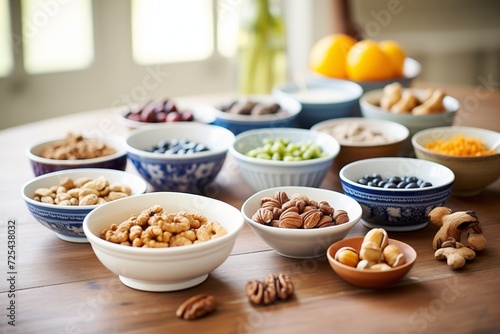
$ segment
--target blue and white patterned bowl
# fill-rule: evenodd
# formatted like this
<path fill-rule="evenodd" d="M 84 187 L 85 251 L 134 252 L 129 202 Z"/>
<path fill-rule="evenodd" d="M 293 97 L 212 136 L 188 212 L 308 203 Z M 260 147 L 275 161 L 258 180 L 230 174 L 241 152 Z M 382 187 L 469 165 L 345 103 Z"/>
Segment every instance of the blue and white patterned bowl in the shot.
<path fill-rule="evenodd" d="M 35 219 L 45 227 L 55 232 L 60 239 L 71 242 L 82 243 L 88 242 L 83 230 L 83 221 L 87 214 L 100 205 L 70 206 L 63 206 L 38 202 L 33 199 L 35 190 L 39 188 L 49 188 L 58 184 L 63 177 L 68 177 L 74 180 L 81 177 L 87 177 L 94 179 L 103 176 L 111 183 L 118 183 L 129 186 L 132 191 L 132 196 L 145 193 L 147 190 L 147 184 L 141 177 L 127 172 L 109 169 L 91 168 L 82 168 L 80 169 L 72 169 L 49 173 L 34 178 L 23 186 L 21 194 L 30 212 Z"/>
<path fill-rule="evenodd" d="M 380 227 L 390 231 L 411 231 L 423 228 L 428 224 L 427 214 L 435 207 L 444 205 L 450 195 L 454 179 L 454 174 L 448 167 L 429 161 L 410 158 L 373 158 L 352 162 L 341 169 L 339 175 L 344 193 L 357 201 L 363 209 L 362 222 L 367 228 L 375 228 Z M 362 185 L 357 182 L 362 176 L 377 173 L 384 179 L 390 176 L 413 176 L 432 183 L 432 187 L 409 189 L 396 189 L 378 188 Z"/>
<path fill-rule="evenodd" d="M 221 170 L 227 154 L 228 149 L 234 141 L 234 136 L 232 132 L 220 126 L 194 122 L 180 122 L 178 123 L 165 123 L 145 126 L 131 132 L 126 138 L 125 145 L 129 158 L 141 176 L 157 191 L 171 191 L 193 193 L 207 193 L 211 184 Z M 165 154 L 149 152 L 146 150 L 162 141 L 169 142 L 174 139 L 183 139 L 202 144 L 210 149 L 207 151 L 183 155 L 173 154 Z"/>

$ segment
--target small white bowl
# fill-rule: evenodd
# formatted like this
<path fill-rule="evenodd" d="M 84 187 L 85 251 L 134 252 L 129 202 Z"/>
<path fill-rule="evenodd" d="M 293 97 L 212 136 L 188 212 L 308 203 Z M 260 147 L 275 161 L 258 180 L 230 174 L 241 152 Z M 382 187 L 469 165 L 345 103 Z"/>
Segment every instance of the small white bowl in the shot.
<path fill-rule="evenodd" d="M 132 191 L 131 196 L 145 193 L 147 190 L 147 184 L 143 179 L 136 175 L 127 172 L 109 169 L 87 168 L 82 169 L 74 169 L 66 170 L 45 174 L 34 178 L 25 184 L 22 188 L 22 196 L 30 212 L 37 221 L 45 227 L 55 232 L 60 239 L 65 241 L 79 243 L 86 243 L 88 242 L 83 231 L 82 223 L 87 214 L 100 205 L 70 206 L 66 206 L 44 203 L 33 200 L 35 190 L 39 188 L 49 188 L 53 186 L 59 185 L 60 180 L 64 177 L 68 177 L 75 180 L 81 177 L 87 177 L 95 179 L 103 175 L 110 183 L 119 183 L 130 187 Z"/>
<path fill-rule="evenodd" d="M 241 210 L 246 222 L 252 229 L 261 238 L 280 255 L 292 258 L 316 258 L 324 255 L 331 244 L 344 238 L 360 220 L 362 212 L 360 205 L 354 200 L 347 196 L 337 192 L 330 190 L 305 187 L 277 187 L 264 190 L 256 193 L 247 199 L 242 206 Z M 330 206 L 337 210 L 344 210 L 348 213 L 350 220 L 346 223 L 323 228 L 305 229 L 292 229 L 269 226 L 261 224 L 252 220 L 252 216 L 260 207 L 262 197 L 273 197 L 277 191 L 284 191 L 289 197 L 297 192 L 305 195 L 311 200 L 328 202 Z"/>
<path fill-rule="evenodd" d="M 383 157 L 398 157 L 401 153 L 403 144 L 407 139 L 409 135 L 409 130 L 404 126 L 398 123 L 390 121 L 373 119 L 369 119 L 361 117 L 354 117 L 352 118 L 342 118 L 329 120 L 321 122 L 313 126 L 310 130 L 326 133 L 333 136 L 340 144 L 340 152 L 334 161 L 334 169 L 338 172 L 342 167 L 351 162 L 368 158 Z M 336 137 L 338 127 L 347 127 L 362 129 L 367 132 L 377 133 L 386 138 L 384 142 L 371 141 L 369 140 L 363 142 L 359 141 L 347 141 L 343 138 Z"/>
<path fill-rule="evenodd" d="M 157 192 L 119 200 L 102 205 L 88 214 L 83 223 L 83 229 L 96 255 L 103 265 L 118 276 L 122 283 L 132 288 L 147 291 L 173 291 L 190 288 L 205 281 L 210 273 L 225 261 L 231 253 L 236 239 L 244 224 L 243 218 L 239 210 L 228 204 L 214 199 L 197 195 L 172 192 Z M 160 205 L 165 211 L 174 213 L 181 212 L 199 213 L 205 216 L 210 221 L 217 221 L 226 229 L 227 234 L 205 242 L 183 246 L 163 248 L 152 248 L 134 247 L 117 244 L 105 240 L 100 237 L 102 230 L 109 228 L 113 223 L 118 224 L 128 219 L 133 214 L 138 214 L 154 205 Z"/>
<path fill-rule="evenodd" d="M 241 174 L 247 183 L 256 191 L 258 191 L 272 187 L 285 186 L 298 186 L 319 187 L 326 175 L 340 149 L 340 145 L 334 138 L 327 134 L 304 129 L 282 128 L 273 128 L 269 129 L 259 129 L 246 131 L 237 135 L 233 144 L 229 150 L 236 160 Z M 250 150 L 262 146 L 263 139 L 288 139 L 291 143 L 305 142 L 310 141 L 321 147 L 326 156 L 314 159 L 299 161 L 282 161 L 268 160 L 247 156 L 246 153 Z"/>
<path fill-rule="evenodd" d="M 482 140 L 487 148 L 491 148 L 500 142 L 500 133 L 494 131 L 478 128 L 468 127 L 452 126 L 450 127 L 442 127 L 425 130 L 419 132 L 412 137 L 412 142 L 416 155 L 419 159 L 423 159 L 435 162 L 448 167 L 452 170 L 455 175 L 455 180 L 452 190 L 452 194 L 465 197 L 479 194 L 489 185 L 496 181 L 500 176 L 500 154 L 497 149 L 497 154 L 486 156 L 473 157 L 453 156 L 435 152 L 425 148 L 426 144 L 432 141 L 439 140 L 449 140 L 458 135 L 462 135 Z"/>
<path fill-rule="evenodd" d="M 107 135 L 100 137 L 92 138 L 88 137 L 87 139 L 91 139 L 99 141 L 111 148 L 115 149 L 115 153 L 105 156 L 94 158 L 74 160 L 63 160 L 44 158 L 40 156 L 43 149 L 48 146 L 65 140 L 67 135 L 60 135 L 36 140 L 27 147 L 26 154 L 32 166 L 33 173 L 37 176 L 52 172 L 70 169 L 81 168 L 107 168 L 125 171 L 127 164 L 127 152 L 124 146 L 124 141 L 122 137 L 111 135 Z"/>

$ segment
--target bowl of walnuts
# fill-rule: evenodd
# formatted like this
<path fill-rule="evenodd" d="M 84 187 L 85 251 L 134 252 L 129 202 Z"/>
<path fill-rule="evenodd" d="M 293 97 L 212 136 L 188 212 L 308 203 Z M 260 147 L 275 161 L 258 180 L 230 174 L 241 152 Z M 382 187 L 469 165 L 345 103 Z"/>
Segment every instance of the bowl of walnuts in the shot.
<path fill-rule="evenodd" d="M 333 242 L 343 239 L 361 219 L 361 207 L 356 201 L 343 194 L 330 190 L 308 187 L 295 187 L 291 186 L 270 188 L 256 193 L 247 199 L 242 206 L 241 210 L 246 222 L 257 235 L 280 255 L 292 258 L 316 258 L 324 255 L 327 249 Z"/>

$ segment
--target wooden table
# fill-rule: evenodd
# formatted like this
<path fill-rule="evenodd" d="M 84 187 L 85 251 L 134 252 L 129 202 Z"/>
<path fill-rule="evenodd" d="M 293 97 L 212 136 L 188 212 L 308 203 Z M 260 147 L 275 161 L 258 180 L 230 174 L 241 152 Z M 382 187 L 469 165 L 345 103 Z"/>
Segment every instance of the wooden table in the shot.
<path fill-rule="evenodd" d="M 159 331 L 171 333 L 300 333 L 308 331 L 320 333 L 500 333 L 500 179 L 479 195 L 471 198 L 451 197 L 446 205 L 455 210 L 473 209 L 477 212 L 489 242 L 488 248 L 460 271 L 453 271 L 443 262 L 434 259 L 431 241 L 437 229 L 433 224 L 416 232 L 389 233 L 390 237 L 409 243 L 417 250 L 418 259 L 410 273 L 398 284 L 383 290 L 359 289 L 345 282 L 332 271 L 325 257 L 307 260 L 288 259 L 277 254 L 264 243 L 246 226 L 238 238 L 232 253 L 225 263 L 211 273 L 205 282 L 193 288 L 176 292 L 154 293 L 133 290 L 124 285 L 97 260 L 89 244 L 74 244 L 59 240 L 56 235 L 35 221 L 22 201 L 20 189 L 33 175 L 24 151 L 27 145 L 35 138 L 74 131 L 89 133 L 112 133 L 125 135 L 128 130 L 117 123 L 115 113 L 109 110 L 99 110 L 47 120 L 0 131 L 1 154 L 0 227 L 1 262 L 0 299 L 0 333 L 134 333 Z M 475 87 L 445 87 L 448 93 L 458 98 L 463 105 L 455 123 L 482 127 L 500 131 L 500 92 L 485 85 Z M 287 272 L 293 279 L 296 289 L 295 296 L 289 301 L 266 307 L 253 307 L 244 294 L 245 283 L 252 279 L 263 279 L 267 273 Z M 252 191 L 239 176 L 234 162 L 229 157 L 222 171 L 226 177 L 218 179 L 220 190 L 216 197 L 239 208 Z M 176 318 L 175 310 L 187 297 L 206 291 L 216 296 L 218 303 L 217 312 L 208 317 L 189 322 Z M 338 177 L 332 171 L 322 183 L 323 188 L 342 191 Z M 15 235 L 15 268 L 8 269 L 8 235 Z M 359 223 L 349 235 L 364 235 L 368 230 Z M 14 221 L 16 228 L 15 233 L 8 233 Z M 133 166 L 129 164 L 128 171 L 136 173 Z M 210 97 L 197 97 L 202 101 Z"/>

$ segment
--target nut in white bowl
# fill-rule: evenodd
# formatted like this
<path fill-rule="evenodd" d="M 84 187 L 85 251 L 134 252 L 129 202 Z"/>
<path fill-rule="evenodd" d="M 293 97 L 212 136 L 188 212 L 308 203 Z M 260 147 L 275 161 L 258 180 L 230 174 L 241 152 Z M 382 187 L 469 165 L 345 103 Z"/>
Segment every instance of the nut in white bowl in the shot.
<path fill-rule="evenodd" d="M 210 272 L 222 264 L 230 255 L 237 237 L 244 224 L 243 218 L 239 210 L 228 204 L 214 199 L 198 195 L 173 192 L 156 192 L 130 198 L 126 198 L 100 206 L 87 215 L 83 223 L 83 229 L 96 255 L 103 265 L 118 276 L 122 283 L 132 288 L 147 291 L 174 291 L 189 288 L 200 284 L 206 280 Z M 109 229 L 112 223 L 119 224 L 134 215 L 155 205 L 159 205 L 166 211 L 171 213 L 184 212 L 203 214 L 209 221 L 216 221 L 226 230 L 226 234 L 214 239 L 199 243 L 175 247 L 159 248 L 148 248 L 127 246 L 110 242 L 101 238 L 101 232 L 105 229 Z"/>
<path fill-rule="evenodd" d="M 343 194 L 330 190 L 307 187 L 276 187 L 257 192 L 246 200 L 242 206 L 241 210 L 246 222 L 258 236 L 262 239 L 279 254 L 286 257 L 295 258 L 316 258 L 324 255 L 329 246 L 333 243 L 344 238 L 360 220 L 362 212 L 360 205 L 353 199 Z M 290 197 L 296 194 L 301 194 L 305 195 L 310 199 L 318 202 L 325 201 L 336 210 L 343 210 L 347 213 L 349 220 L 342 224 L 325 227 L 305 229 L 306 228 L 290 228 L 278 227 L 267 225 L 254 221 L 252 217 L 261 206 L 261 199 L 265 197 L 272 197 L 279 191 L 284 192 Z"/>
<path fill-rule="evenodd" d="M 269 129 L 259 129 L 246 131 L 237 135 L 233 144 L 229 149 L 230 152 L 237 162 L 241 175 L 250 186 L 256 191 L 258 191 L 272 187 L 285 186 L 297 186 L 318 187 L 325 177 L 340 149 L 339 142 L 329 135 L 324 133 L 310 131 L 305 129 L 285 128 L 273 128 Z M 247 152 L 263 145 L 263 141 L 268 139 L 273 140 L 280 139 L 284 139 L 288 140 L 292 143 L 297 143 L 310 142 L 318 146 L 322 149 L 324 156 L 313 159 L 298 161 L 269 160 L 248 156 Z"/>

